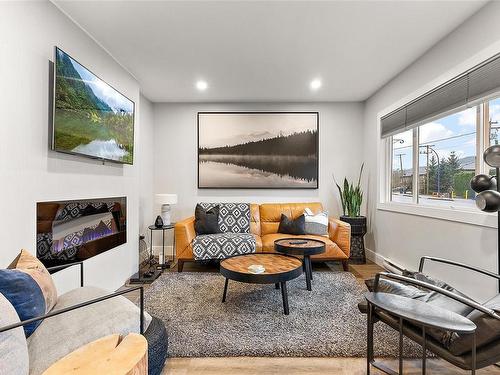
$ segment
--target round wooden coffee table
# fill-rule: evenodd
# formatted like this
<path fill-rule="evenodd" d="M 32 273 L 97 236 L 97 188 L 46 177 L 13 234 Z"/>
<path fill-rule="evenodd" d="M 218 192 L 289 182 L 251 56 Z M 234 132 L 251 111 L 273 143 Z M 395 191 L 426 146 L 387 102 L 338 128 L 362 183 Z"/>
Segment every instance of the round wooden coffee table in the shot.
<path fill-rule="evenodd" d="M 312 273 L 311 255 L 321 254 L 325 252 L 325 242 L 319 240 L 306 238 L 285 238 L 274 241 L 274 245 L 275 251 L 286 254 L 293 255 L 299 255 L 303 256 L 304 261 L 303 265 L 306 276 L 306 285 L 308 291 L 312 291 L 311 282 L 313 278 Z"/>
<path fill-rule="evenodd" d="M 286 282 L 298 277 L 302 274 L 303 270 L 302 261 L 294 256 L 270 253 L 254 253 L 234 256 L 221 261 L 220 266 L 220 273 L 226 278 L 222 302 L 226 301 L 227 292 L 229 279 L 236 281 L 247 283 L 264 284 L 275 284 L 276 288 L 281 288 L 284 311 L 285 316 L 289 314 L 288 297 L 287 293 Z M 253 273 L 247 268 L 252 265 L 261 265 L 265 267 L 265 271 L 261 273 Z"/>

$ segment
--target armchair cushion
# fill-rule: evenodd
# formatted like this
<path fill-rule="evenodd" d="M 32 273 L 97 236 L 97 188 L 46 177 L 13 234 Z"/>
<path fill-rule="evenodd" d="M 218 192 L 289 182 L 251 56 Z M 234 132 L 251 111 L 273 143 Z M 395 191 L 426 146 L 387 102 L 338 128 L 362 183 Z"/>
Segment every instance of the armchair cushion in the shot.
<path fill-rule="evenodd" d="M 28 347 L 30 362 L 30 375 L 36 375 L 40 374 L 56 361 L 80 347 L 103 336 L 115 333 L 125 335 L 131 332 L 140 333 L 139 325 L 140 310 L 136 305 L 123 296 L 118 296 L 113 298 L 58 315 L 44 320 L 33 334 L 28 338 Z M 60 296 L 55 307 L 54 311 L 81 303 L 107 294 L 109 293 L 97 287 L 85 287 L 75 289 Z M 151 316 L 145 312 L 144 328 L 147 328 L 151 320 Z"/>
<path fill-rule="evenodd" d="M 22 326 L 14 329 L 0 333 L 0 375 L 27 375 L 29 370 L 29 363 L 27 342 Z M 21 322 L 16 311 L 10 302 L 0 293 L 0 327 Z"/>
<path fill-rule="evenodd" d="M 466 317 L 477 325 L 476 334 L 476 344 L 478 348 L 498 340 L 500 339 L 500 321 L 482 312 L 474 310 Z M 472 343 L 472 335 L 462 334 L 458 334 L 454 333 L 450 341 L 449 348 L 451 353 L 458 356 L 471 351 Z M 484 304 L 484 305 L 498 313 L 500 313 L 500 293 Z"/>
<path fill-rule="evenodd" d="M 380 278 L 377 291 L 396 294 L 409 298 L 417 299 L 443 308 L 454 312 L 463 316 L 467 316 L 473 312 L 473 308 L 452 299 L 446 296 L 436 292 L 418 288 L 414 286 L 405 284 L 401 282 Z M 425 282 L 449 291 L 453 293 L 469 299 L 470 298 L 453 287 L 442 281 L 421 273 L 405 270 L 402 275 L 420 281 Z M 456 333 L 434 328 L 428 328 L 428 334 L 450 351 L 453 344 L 459 337 Z M 472 337 L 467 338 L 464 334 L 456 344 L 457 351 L 464 350 L 466 352 L 471 350 L 471 341 Z M 364 281 L 370 291 L 374 291 L 374 279 Z M 366 312 L 366 307 L 362 302 L 358 307 L 362 312 Z M 479 340 L 477 345 L 479 348 Z"/>
<path fill-rule="evenodd" d="M 417 298 L 427 302 L 434 304 L 463 316 L 467 315 L 474 310 L 470 307 L 465 305 L 460 302 L 456 301 L 436 292 L 430 291 L 424 291 L 426 292 L 424 296 Z M 403 271 L 403 276 L 411 277 L 416 280 L 428 283 L 466 298 L 472 299 L 455 288 L 444 282 L 419 272 L 406 271 Z"/>

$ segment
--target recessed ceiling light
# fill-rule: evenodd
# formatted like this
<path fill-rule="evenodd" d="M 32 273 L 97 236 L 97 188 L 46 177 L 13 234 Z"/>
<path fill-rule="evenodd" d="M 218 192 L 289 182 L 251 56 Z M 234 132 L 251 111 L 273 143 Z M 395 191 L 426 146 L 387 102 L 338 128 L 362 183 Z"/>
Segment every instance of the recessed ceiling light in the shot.
<path fill-rule="evenodd" d="M 207 89 L 208 87 L 208 86 L 207 82 L 203 80 L 200 80 L 196 82 L 196 87 L 199 91 L 203 91 Z"/>
<path fill-rule="evenodd" d="M 315 80 L 312 80 L 310 84 L 310 88 L 313 90 L 317 90 L 321 87 L 322 83 L 321 80 L 317 79 L 313 79 Z"/>

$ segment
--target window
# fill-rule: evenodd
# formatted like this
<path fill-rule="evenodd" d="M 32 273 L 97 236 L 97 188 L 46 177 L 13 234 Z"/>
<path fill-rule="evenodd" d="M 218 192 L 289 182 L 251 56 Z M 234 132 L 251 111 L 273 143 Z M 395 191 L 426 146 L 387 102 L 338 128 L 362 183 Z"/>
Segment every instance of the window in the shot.
<path fill-rule="evenodd" d="M 398 134 L 392 137 L 392 160 L 391 183 L 391 201 L 412 203 L 413 169 L 413 131 L 409 130 Z"/>
<path fill-rule="evenodd" d="M 419 159 L 419 195 L 418 202 L 427 205 L 438 205 L 446 207 L 451 205 L 457 208 L 474 207 L 474 191 L 470 189 L 470 180 L 476 173 L 477 108 L 473 107 L 438 119 L 423 125 L 418 128 L 419 143 L 418 147 Z"/>
<path fill-rule="evenodd" d="M 443 208 L 464 209 L 475 209 L 475 193 L 470 187 L 470 181 L 473 176 L 480 173 L 492 173 L 482 159 L 483 150 L 493 144 L 500 144 L 500 97 L 472 107 L 449 113 L 412 129 L 401 132 L 386 138 L 389 152 L 390 178 L 387 200 L 394 203 L 413 204 Z"/>
<path fill-rule="evenodd" d="M 500 127 L 500 98 L 493 100 L 489 101 L 488 108 L 488 112 L 486 117 L 488 118 L 488 122 L 487 126 L 489 127 L 489 144 L 492 145 L 499 144 L 500 138 L 500 133 L 499 135 Z"/>

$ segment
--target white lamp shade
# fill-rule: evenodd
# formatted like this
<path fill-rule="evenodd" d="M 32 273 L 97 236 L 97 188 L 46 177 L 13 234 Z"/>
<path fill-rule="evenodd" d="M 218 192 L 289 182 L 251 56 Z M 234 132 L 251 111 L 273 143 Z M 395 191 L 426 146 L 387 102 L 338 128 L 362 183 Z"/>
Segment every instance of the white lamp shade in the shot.
<path fill-rule="evenodd" d="M 155 199 L 156 203 L 159 204 L 163 205 L 166 204 L 177 204 L 177 195 L 175 194 L 156 194 Z"/>

